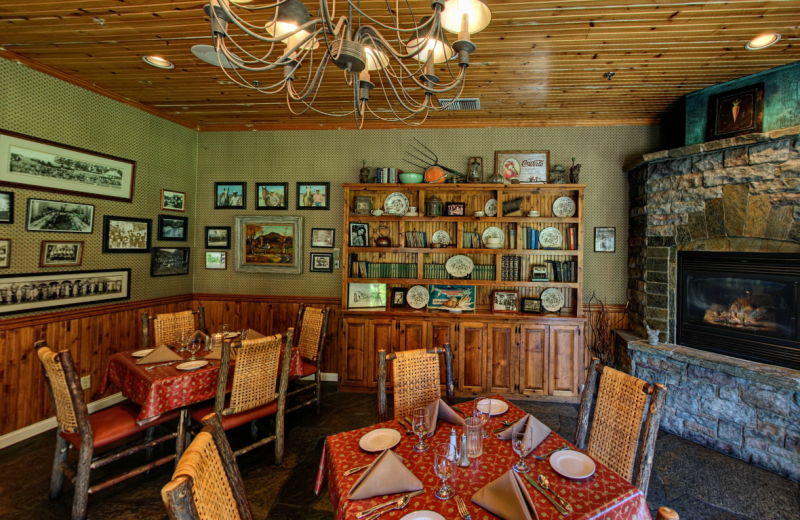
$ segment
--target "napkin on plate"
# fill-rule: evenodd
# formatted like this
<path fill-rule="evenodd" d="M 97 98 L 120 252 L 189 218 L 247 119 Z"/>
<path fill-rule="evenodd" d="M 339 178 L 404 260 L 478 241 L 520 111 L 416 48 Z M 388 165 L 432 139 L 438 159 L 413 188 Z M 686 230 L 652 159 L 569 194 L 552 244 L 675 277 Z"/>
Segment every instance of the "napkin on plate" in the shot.
<path fill-rule="evenodd" d="M 463 426 L 465 425 L 464 419 L 440 398 L 426 407 L 429 410 L 432 430 L 428 433 L 428 437 L 434 436 L 438 423 L 439 419 L 452 424 Z"/>
<path fill-rule="evenodd" d="M 491 482 L 476 492 L 471 498 L 471 502 L 505 520 L 538 520 L 539 516 L 534 504 L 525 486 L 519 476 L 515 474 L 513 470 L 509 470 L 499 478 Z"/>
<path fill-rule="evenodd" d="M 526 431 L 526 444 L 529 448 L 529 453 L 535 449 L 540 444 L 544 441 L 551 432 L 551 429 L 529 414 L 517 421 L 516 425 L 526 421 L 532 427 Z M 501 440 L 510 440 L 512 434 L 513 426 L 501 432 L 496 436 Z"/>
<path fill-rule="evenodd" d="M 348 492 L 348 500 L 360 500 L 385 495 L 422 490 L 423 484 L 403 463 L 403 459 L 390 449 L 383 452 L 364 472 Z"/>
<path fill-rule="evenodd" d="M 138 360 L 135 364 L 140 365 L 174 361 L 182 361 L 183 358 L 171 350 L 165 345 L 161 345 L 153 350 L 150 354 Z"/>

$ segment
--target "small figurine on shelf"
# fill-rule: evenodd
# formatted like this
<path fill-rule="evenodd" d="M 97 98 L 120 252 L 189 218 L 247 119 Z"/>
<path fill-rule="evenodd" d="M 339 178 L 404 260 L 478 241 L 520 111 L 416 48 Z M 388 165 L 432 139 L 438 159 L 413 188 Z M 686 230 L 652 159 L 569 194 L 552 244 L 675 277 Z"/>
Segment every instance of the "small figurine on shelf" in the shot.
<path fill-rule="evenodd" d="M 571 183 L 575 184 L 579 184 L 579 177 L 580 171 L 582 164 L 575 164 L 575 159 L 573 156 L 572 160 L 573 164 L 570 170 L 570 177 Z"/>
<path fill-rule="evenodd" d="M 554 184 L 570 184 L 570 175 L 565 168 L 561 165 L 555 165 L 552 169 L 550 173 L 549 183 Z"/>
<path fill-rule="evenodd" d="M 360 170 L 359 175 L 359 183 L 369 183 L 370 181 L 371 169 L 366 166 L 366 160 L 363 160 L 363 166 Z"/>

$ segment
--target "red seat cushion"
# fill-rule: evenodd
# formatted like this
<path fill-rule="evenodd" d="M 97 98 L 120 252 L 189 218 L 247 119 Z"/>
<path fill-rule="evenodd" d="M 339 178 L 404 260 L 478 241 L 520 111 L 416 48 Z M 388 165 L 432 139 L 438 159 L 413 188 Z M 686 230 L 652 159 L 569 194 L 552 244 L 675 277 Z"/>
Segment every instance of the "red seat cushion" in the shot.
<path fill-rule="evenodd" d="M 302 362 L 302 369 L 303 373 L 302 376 L 293 375 L 295 376 L 290 376 L 290 380 L 295 380 L 301 377 L 304 377 L 315 374 L 317 370 L 316 364 L 303 359 Z"/>
<path fill-rule="evenodd" d="M 130 402 L 126 402 L 100 411 L 89 416 L 89 420 L 94 438 L 93 448 L 98 448 L 134 435 L 156 425 L 169 421 L 178 417 L 180 411 L 176 410 L 168 412 L 149 422 L 140 426 L 136 422 L 140 411 L 140 407 Z M 80 448 L 81 441 L 79 433 L 60 432 L 60 435 L 77 449 Z"/>
<path fill-rule="evenodd" d="M 276 414 L 277 413 L 278 401 L 276 399 L 269 403 L 246 411 L 235 414 L 222 417 L 222 424 L 223 430 L 227 431 L 261 418 Z M 206 416 L 214 412 L 214 400 L 210 400 L 191 409 L 190 414 L 193 419 L 199 423 Z M 226 399 L 226 407 L 229 402 Z"/>

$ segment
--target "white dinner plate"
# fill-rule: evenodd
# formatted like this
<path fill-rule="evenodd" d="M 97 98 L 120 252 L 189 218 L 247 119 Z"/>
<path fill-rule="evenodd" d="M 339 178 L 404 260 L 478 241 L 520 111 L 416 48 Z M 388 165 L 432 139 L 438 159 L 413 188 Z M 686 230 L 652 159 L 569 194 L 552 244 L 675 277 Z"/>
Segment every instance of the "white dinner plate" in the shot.
<path fill-rule="evenodd" d="M 450 242 L 450 236 L 446 231 L 442 230 L 437 230 L 432 236 L 432 243 L 437 244 L 448 245 Z"/>
<path fill-rule="evenodd" d="M 505 237 L 504 233 L 500 228 L 496 227 L 488 227 L 482 234 L 482 243 L 488 247 L 487 242 L 487 238 L 501 238 L 501 245 L 505 243 Z"/>
<path fill-rule="evenodd" d="M 144 349 L 146 350 L 141 350 L 131 353 L 132 357 L 137 358 L 142 358 L 150 354 L 155 349 Z"/>
<path fill-rule="evenodd" d="M 456 255 L 448 259 L 445 265 L 445 268 L 448 273 L 455 278 L 463 278 L 469 275 L 474 269 L 474 263 L 470 258 L 464 255 Z"/>
<path fill-rule="evenodd" d="M 406 295 L 407 302 L 411 308 L 419 310 L 427 306 L 429 302 L 430 296 L 428 289 L 424 286 L 418 285 L 409 289 Z"/>
<path fill-rule="evenodd" d="M 384 202 L 384 210 L 387 214 L 397 216 L 402 216 L 408 211 L 410 204 L 408 199 L 404 193 L 396 192 L 389 195 Z"/>
<path fill-rule="evenodd" d="M 401 439 L 400 433 L 396 430 L 389 428 L 381 428 L 372 431 L 364 435 L 359 441 L 359 445 L 364 451 L 371 452 L 380 452 L 392 448 L 398 444 Z"/>
<path fill-rule="evenodd" d="M 190 361 L 186 362 L 176 365 L 176 369 L 184 371 L 189 371 L 198 369 L 203 367 L 209 364 L 209 362 L 204 360 L 198 360 L 194 361 Z"/>
<path fill-rule="evenodd" d="M 399 520 L 446 520 L 445 517 L 436 512 L 425 510 L 420 511 L 415 511 L 404 516 Z"/>
<path fill-rule="evenodd" d="M 552 454 L 549 459 L 550 464 L 554 471 L 567 478 L 574 479 L 584 479 L 593 475 L 596 469 L 594 461 L 589 457 L 581 452 L 569 450 L 565 450 Z"/>
<path fill-rule="evenodd" d="M 477 403 L 478 409 L 482 411 L 489 411 L 491 416 L 495 416 L 500 415 L 504 413 L 508 410 L 508 404 L 501 400 L 495 399 L 483 399 Z"/>
<path fill-rule="evenodd" d="M 554 202 L 553 207 L 553 212 L 556 217 L 563 218 L 568 218 L 574 216 L 576 209 L 576 205 L 574 201 L 569 197 L 560 197 Z"/>
<path fill-rule="evenodd" d="M 497 199 L 490 199 L 485 205 L 484 211 L 486 216 L 493 217 L 497 215 Z"/>

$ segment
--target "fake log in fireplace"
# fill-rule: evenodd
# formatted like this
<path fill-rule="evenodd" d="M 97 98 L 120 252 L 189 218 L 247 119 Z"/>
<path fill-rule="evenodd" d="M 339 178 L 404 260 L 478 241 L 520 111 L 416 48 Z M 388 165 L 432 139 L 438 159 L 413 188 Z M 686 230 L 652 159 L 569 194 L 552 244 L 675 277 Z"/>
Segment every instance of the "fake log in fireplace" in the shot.
<path fill-rule="evenodd" d="M 787 254 L 680 251 L 678 255 L 678 280 L 676 298 L 676 332 L 678 344 L 759 362 L 800 369 L 800 329 L 798 325 L 800 317 L 800 254 Z"/>

